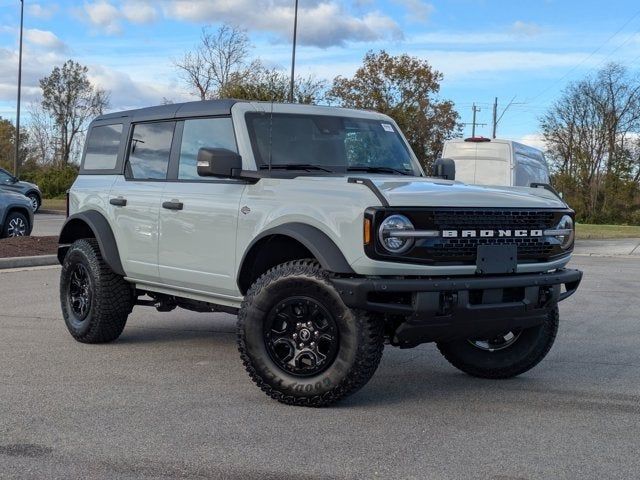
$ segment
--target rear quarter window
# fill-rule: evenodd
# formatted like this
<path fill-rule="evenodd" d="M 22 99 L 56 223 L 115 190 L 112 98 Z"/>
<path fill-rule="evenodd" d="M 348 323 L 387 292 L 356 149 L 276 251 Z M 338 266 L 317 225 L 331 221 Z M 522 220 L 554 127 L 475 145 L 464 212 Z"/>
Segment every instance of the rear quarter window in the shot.
<path fill-rule="evenodd" d="M 123 129 L 123 124 L 108 125 L 93 127 L 90 132 L 87 141 L 85 158 L 83 164 L 83 169 L 88 171 L 95 170 L 111 170 L 116 168 L 122 135 Z"/>

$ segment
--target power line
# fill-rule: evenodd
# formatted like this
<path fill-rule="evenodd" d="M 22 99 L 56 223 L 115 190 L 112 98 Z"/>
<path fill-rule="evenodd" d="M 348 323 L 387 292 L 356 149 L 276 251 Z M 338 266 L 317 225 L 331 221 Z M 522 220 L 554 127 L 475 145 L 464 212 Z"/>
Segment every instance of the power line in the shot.
<path fill-rule="evenodd" d="M 526 103 L 532 102 L 540 97 L 546 93 L 567 78 L 576 70 L 591 58 L 597 53 L 608 43 L 615 37 L 640 14 L 640 9 L 635 14 L 628 19 L 618 30 L 579 63 L 572 68 L 564 75 L 560 79 L 556 81 L 536 95 L 528 100 Z"/>

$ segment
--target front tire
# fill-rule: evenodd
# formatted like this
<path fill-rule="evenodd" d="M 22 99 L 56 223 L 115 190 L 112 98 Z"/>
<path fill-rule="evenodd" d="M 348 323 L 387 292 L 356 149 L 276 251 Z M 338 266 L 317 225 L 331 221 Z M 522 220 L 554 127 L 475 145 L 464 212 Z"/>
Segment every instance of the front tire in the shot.
<path fill-rule="evenodd" d="M 554 306 L 547 314 L 545 321 L 540 325 L 519 331 L 509 332 L 486 339 L 461 340 L 437 344 L 439 350 L 451 365 L 468 374 L 476 377 L 492 379 L 504 379 L 517 376 L 533 368 L 547 355 L 555 340 L 559 324 L 559 316 L 558 307 Z"/>
<path fill-rule="evenodd" d="M 364 386 L 374 374 L 381 359 L 384 344 L 382 322 L 363 312 L 347 308 L 329 281 L 328 276 L 314 260 L 301 260 L 282 264 L 270 270 L 257 280 L 249 290 L 238 316 L 237 343 L 244 365 L 251 378 L 267 395 L 285 404 L 315 407 L 327 406 L 352 394 Z"/>
<path fill-rule="evenodd" d="M 9 238 L 27 236 L 30 234 L 31 230 L 28 218 L 22 213 L 14 211 L 8 214 L 5 220 L 5 223 L 1 233 L 0 238 Z"/>
<path fill-rule="evenodd" d="M 77 341 L 90 344 L 111 342 L 121 335 L 134 304 L 133 286 L 111 270 L 103 260 L 97 241 L 93 239 L 84 239 L 73 242 L 66 255 L 62 267 L 60 285 L 60 297 L 63 316 L 68 330 Z"/>

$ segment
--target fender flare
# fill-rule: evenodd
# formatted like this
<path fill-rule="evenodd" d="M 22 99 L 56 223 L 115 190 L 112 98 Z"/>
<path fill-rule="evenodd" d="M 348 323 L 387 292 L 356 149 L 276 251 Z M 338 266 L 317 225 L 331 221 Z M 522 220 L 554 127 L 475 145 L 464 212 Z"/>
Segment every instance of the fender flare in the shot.
<path fill-rule="evenodd" d="M 89 210 L 70 216 L 66 221 L 61 231 L 59 239 L 58 260 L 62 264 L 71 243 L 81 238 L 86 238 L 86 226 L 90 229 L 97 241 L 100 251 L 105 262 L 111 269 L 115 273 L 122 276 L 127 276 L 123 268 L 114 234 L 106 218 L 100 212 L 93 210 Z"/>
<path fill-rule="evenodd" d="M 297 241 L 309 250 L 314 256 L 325 270 L 335 273 L 344 274 L 355 274 L 355 273 L 339 248 L 328 235 L 317 228 L 307 224 L 301 223 L 294 222 L 283 224 L 262 232 L 249 244 L 244 253 L 238 269 L 238 278 L 240 278 L 248 254 L 258 242 L 267 237 L 277 235 L 289 237 Z"/>

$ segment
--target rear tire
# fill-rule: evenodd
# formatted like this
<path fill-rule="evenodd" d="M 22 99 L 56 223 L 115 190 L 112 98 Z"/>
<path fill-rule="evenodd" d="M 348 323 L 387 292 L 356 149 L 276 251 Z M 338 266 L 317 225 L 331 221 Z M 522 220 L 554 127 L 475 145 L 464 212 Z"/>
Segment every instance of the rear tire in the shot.
<path fill-rule="evenodd" d="M 504 379 L 517 376 L 533 368 L 547 355 L 555 340 L 559 324 L 559 316 L 558 307 L 554 306 L 548 313 L 544 323 L 537 326 L 488 340 L 461 340 L 437 344 L 439 350 L 451 365 L 470 375 L 482 378 L 495 379 Z"/>
<path fill-rule="evenodd" d="M 327 273 L 313 260 L 299 260 L 280 265 L 268 271 L 253 284 L 248 293 L 238 316 L 237 343 L 244 365 L 251 378 L 267 395 L 285 404 L 314 407 L 327 406 L 352 394 L 364 386 L 374 374 L 380 361 L 384 347 L 382 322 L 364 312 L 353 310 L 346 307 L 328 279 Z"/>
<path fill-rule="evenodd" d="M 34 213 L 37 213 L 40 208 L 41 204 L 41 201 L 38 195 L 34 193 L 30 193 L 32 194 L 27 195 L 31 203 L 32 207 Z"/>
<path fill-rule="evenodd" d="M 134 304 L 134 287 L 116 274 L 105 264 L 96 239 L 84 239 L 73 242 L 66 255 L 62 267 L 60 285 L 60 297 L 63 316 L 68 330 L 77 341 L 90 344 L 111 342 L 121 335 Z"/>

